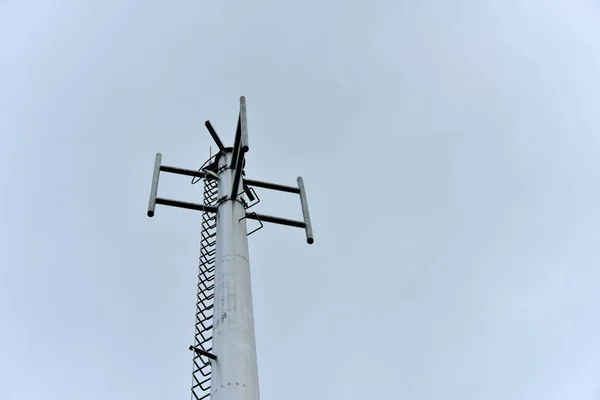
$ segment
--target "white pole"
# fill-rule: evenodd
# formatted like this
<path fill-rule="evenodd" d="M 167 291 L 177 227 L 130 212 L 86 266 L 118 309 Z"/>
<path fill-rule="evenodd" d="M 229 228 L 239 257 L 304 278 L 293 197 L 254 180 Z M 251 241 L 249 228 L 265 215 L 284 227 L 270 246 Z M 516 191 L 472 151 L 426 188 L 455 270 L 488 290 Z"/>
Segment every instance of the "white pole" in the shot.
<path fill-rule="evenodd" d="M 212 352 L 218 358 L 211 363 L 211 400 L 259 400 L 258 374 L 250 272 L 245 214 L 245 207 L 238 201 L 228 199 L 219 205 L 217 215 L 213 328 Z M 231 195 L 234 176 L 234 170 L 227 168 L 231 164 L 232 154 L 229 148 L 219 159 L 219 199 Z"/>

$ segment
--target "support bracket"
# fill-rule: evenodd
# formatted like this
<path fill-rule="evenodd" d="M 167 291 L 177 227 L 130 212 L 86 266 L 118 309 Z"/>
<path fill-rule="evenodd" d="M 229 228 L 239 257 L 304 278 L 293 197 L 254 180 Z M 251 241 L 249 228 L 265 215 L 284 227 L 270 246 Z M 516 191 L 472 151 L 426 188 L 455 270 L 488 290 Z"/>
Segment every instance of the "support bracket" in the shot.
<path fill-rule="evenodd" d="M 242 217 L 242 218 L 238 220 L 241 221 L 245 219 L 253 219 L 258 221 L 260 225 L 260 226 L 249 233 L 247 233 L 247 236 L 249 236 L 259 230 L 263 228 L 264 226 L 259 216 L 256 212 L 250 212 L 252 213 L 247 213 L 245 217 Z M 256 218 L 250 218 L 251 215 L 255 217 Z"/>
<path fill-rule="evenodd" d="M 188 349 L 202 356 L 204 356 L 213 360 L 217 360 L 217 356 L 213 354 L 203 350 L 197 347 L 190 345 Z"/>
<path fill-rule="evenodd" d="M 205 125 L 211 136 L 215 142 L 220 151 L 224 151 L 225 147 L 217 134 L 209 120 L 205 121 Z"/>
<path fill-rule="evenodd" d="M 155 213 L 155 208 L 156 204 L 166 205 L 189 209 L 212 212 L 217 212 L 216 208 L 212 206 L 190 203 L 157 197 L 158 187 L 160 172 L 166 172 L 180 175 L 189 176 L 202 179 L 218 179 L 218 175 L 211 171 L 199 171 L 179 168 L 163 165 L 161 164 L 162 158 L 162 154 L 157 152 L 155 159 L 155 163 L 151 188 L 147 213 L 148 217 L 153 217 Z M 216 209 L 212 211 L 212 207 Z"/>
<path fill-rule="evenodd" d="M 279 191 L 297 194 L 299 195 L 303 214 L 303 222 L 290 220 L 271 216 L 261 216 L 263 221 L 304 228 L 306 233 L 307 243 L 312 244 L 314 243 L 314 239 L 308 206 L 306 193 L 302 177 L 298 177 L 297 180 L 298 187 L 295 187 L 248 179 L 244 179 L 244 184 L 250 186 L 257 187 Z M 250 215 L 247 217 L 253 219 Z"/>

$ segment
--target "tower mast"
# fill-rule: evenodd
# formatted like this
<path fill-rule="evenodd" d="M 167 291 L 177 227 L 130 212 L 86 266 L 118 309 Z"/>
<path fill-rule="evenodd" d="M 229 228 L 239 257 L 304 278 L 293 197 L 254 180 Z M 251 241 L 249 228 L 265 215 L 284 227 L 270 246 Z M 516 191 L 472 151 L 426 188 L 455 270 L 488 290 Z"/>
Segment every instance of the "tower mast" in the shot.
<path fill-rule="evenodd" d="M 298 187 L 245 179 L 245 153 L 249 152 L 246 106 L 246 99 L 242 96 L 240 100 L 240 109 L 233 147 L 225 147 L 209 121 L 205 125 L 220 151 L 197 171 L 163 166 L 160 152 L 156 157 L 147 216 L 154 217 L 155 205 L 159 204 L 202 211 L 202 224 L 195 335 L 194 345 L 189 348 L 194 352 L 192 394 L 194 400 L 201 400 L 209 397 L 213 400 L 259 400 L 258 374 L 248 246 L 247 236 L 263 227 L 263 222 L 274 223 L 303 228 L 309 245 L 314 242 L 303 181 L 301 177 L 297 178 Z M 291 220 L 247 211 L 260 202 L 254 187 L 299 194 L 304 221 Z M 192 176 L 192 183 L 204 179 L 204 204 L 189 203 L 157 197 L 160 171 Z M 248 233 L 246 223 L 248 219 L 256 220 L 260 227 Z"/>

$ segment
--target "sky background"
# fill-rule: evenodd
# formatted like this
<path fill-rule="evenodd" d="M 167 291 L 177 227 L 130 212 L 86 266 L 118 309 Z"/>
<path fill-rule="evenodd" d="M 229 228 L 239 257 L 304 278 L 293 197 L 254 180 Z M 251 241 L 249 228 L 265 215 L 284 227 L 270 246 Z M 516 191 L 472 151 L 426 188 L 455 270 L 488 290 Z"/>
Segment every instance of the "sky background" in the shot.
<path fill-rule="evenodd" d="M 239 95 L 247 96 L 250 149 L 246 170 L 249 178 L 293 185 L 298 174 L 304 176 L 316 241 L 308 247 L 302 230 L 270 224 L 249 238 L 261 393 L 262 399 L 537 400 L 600 400 L 600 223 L 598 177 L 600 170 L 600 4 L 590 0 L 468 0 L 278 1 L 4 0 L 0 2 L 0 340 L 0 400 L 189 399 L 193 330 L 200 213 L 160 206 L 154 219 L 145 217 L 155 152 L 163 152 L 163 164 L 196 169 L 208 158 L 211 140 L 202 123 L 209 118 L 227 145 L 233 142 Z M 258 212 L 299 219 L 302 213 L 296 196 L 262 191 Z M 159 195 L 199 203 L 202 189 L 182 177 L 163 174 Z"/>

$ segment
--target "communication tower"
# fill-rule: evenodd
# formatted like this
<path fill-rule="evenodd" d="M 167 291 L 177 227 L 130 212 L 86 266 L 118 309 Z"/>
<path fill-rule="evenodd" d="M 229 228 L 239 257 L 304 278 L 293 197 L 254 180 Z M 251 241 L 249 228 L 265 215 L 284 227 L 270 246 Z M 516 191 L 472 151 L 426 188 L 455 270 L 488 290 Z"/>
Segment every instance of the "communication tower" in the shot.
<path fill-rule="evenodd" d="M 206 121 L 205 125 L 219 151 L 205 162 L 199 170 L 191 170 L 162 165 L 162 156 L 159 152 L 156 156 L 147 215 L 153 218 L 157 204 L 201 211 L 202 215 L 194 342 L 189 348 L 193 353 L 192 400 L 201 400 L 209 397 L 213 400 L 259 400 L 259 390 L 253 310 L 247 236 L 262 228 L 265 223 L 273 223 L 305 229 L 308 245 L 314 242 L 304 185 L 302 177 L 297 177 L 297 187 L 276 184 L 245 178 L 245 153 L 249 152 L 246 100 L 242 95 L 233 147 L 225 147 L 210 122 Z M 260 214 L 248 210 L 260 202 L 255 187 L 291 193 L 299 196 L 303 217 L 302 221 Z M 202 180 L 204 185 L 203 204 L 198 204 L 158 197 L 158 185 L 161 172 L 190 176 L 193 184 Z M 248 233 L 246 223 L 248 219 L 258 221 L 259 227 Z"/>

